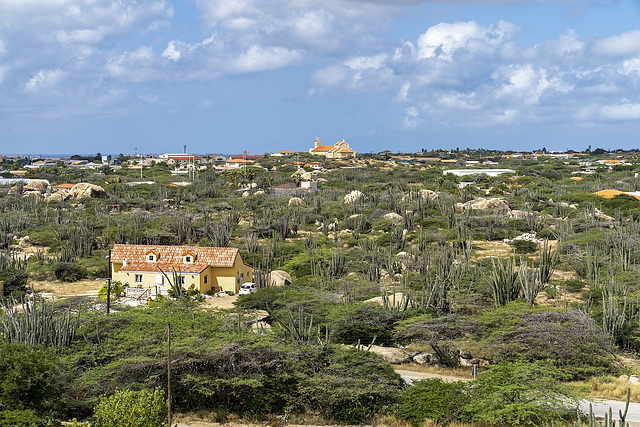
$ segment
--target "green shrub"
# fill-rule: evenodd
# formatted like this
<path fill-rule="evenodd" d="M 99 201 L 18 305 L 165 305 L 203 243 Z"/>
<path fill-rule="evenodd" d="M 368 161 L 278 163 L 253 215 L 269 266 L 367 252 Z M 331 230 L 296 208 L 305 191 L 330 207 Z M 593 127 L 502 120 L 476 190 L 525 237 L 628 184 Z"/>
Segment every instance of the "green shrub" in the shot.
<path fill-rule="evenodd" d="M 538 243 L 532 241 L 526 240 L 513 240 L 511 244 L 515 249 L 515 253 L 529 253 L 534 252 L 538 250 Z"/>
<path fill-rule="evenodd" d="M 55 275 L 56 279 L 65 282 L 74 282 L 82 279 L 87 277 L 87 270 L 79 265 L 72 263 L 63 262 L 58 264 L 54 266 L 53 271 Z"/>
<path fill-rule="evenodd" d="M 4 283 L 4 295 L 7 296 L 11 295 L 17 298 L 25 294 L 28 280 L 28 273 L 24 269 L 9 267 L 0 270 L 0 281 Z"/>
<path fill-rule="evenodd" d="M 125 390 L 119 391 L 110 396 L 102 396 L 99 402 L 95 409 L 95 416 L 94 427 L 120 427 L 124 426 L 133 427 L 157 427 L 166 425 L 167 421 L 167 406 L 164 392 L 159 386 L 152 390 L 148 389 L 137 391 Z"/>
<path fill-rule="evenodd" d="M 45 347 L 40 347 L 32 349 L 25 344 L 18 344 L 2 343 L 0 350 L 0 407 L 9 410 L 33 410 L 40 414 L 45 414 L 51 411 L 60 409 L 60 395 L 62 391 L 62 377 L 58 359 L 53 351 Z"/>
<path fill-rule="evenodd" d="M 0 427 L 48 427 L 47 423 L 39 417 L 36 414 L 33 410 L 2 410 L 0 413 Z"/>
<path fill-rule="evenodd" d="M 422 425 L 425 421 L 430 420 L 442 425 L 455 420 L 469 400 L 468 393 L 465 393 L 465 384 L 461 382 L 445 382 L 441 379 L 428 379 L 417 381 L 403 391 L 398 399 L 400 403 L 396 405 L 393 411 L 395 415 L 408 421 L 417 426 Z"/>

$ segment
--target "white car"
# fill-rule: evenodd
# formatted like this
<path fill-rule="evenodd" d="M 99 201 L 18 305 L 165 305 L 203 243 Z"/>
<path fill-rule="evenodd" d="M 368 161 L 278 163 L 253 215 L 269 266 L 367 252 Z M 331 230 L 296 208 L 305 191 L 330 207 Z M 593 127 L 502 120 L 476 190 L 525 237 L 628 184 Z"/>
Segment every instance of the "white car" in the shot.
<path fill-rule="evenodd" d="M 247 283 L 242 284 L 238 293 L 240 295 L 248 294 L 257 292 L 257 286 L 256 284 L 251 282 L 247 282 Z"/>

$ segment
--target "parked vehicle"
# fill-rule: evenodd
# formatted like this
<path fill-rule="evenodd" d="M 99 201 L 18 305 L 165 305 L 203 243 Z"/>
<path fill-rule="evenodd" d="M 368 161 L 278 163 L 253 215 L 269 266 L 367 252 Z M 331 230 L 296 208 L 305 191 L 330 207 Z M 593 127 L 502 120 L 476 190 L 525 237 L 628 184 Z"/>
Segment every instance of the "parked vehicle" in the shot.
<path fill-rule="evenodd" d="M 255 283 L 249 282 L 245 283 L 240 286 L 240 289 L 238 294 L 241 295 L 253 293 L 257 292 L 257 286 Z"/>

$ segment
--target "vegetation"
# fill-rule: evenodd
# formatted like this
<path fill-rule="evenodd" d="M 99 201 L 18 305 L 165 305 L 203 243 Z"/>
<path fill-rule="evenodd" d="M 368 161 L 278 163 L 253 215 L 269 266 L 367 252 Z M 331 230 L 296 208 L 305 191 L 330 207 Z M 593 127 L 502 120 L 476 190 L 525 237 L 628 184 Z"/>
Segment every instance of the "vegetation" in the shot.
<path fill-rule="evenodd" d="M 29 177 L 49 180 L 51 184 L 87 182 L 104 187 L 105 198 L 63 199 L 21 194 L 24 185 L 0 188 L 0 280 L 4 287 L 0 319 L 0 425 L 52 425 L 75 417 L 92 426 L 129 425 L 163 425 L 167 414 L 167 324 L 171 324 L 172 409 L 224 422 L 240 417 L 275 424 L 308 414 L 324 421 L 358 425 L 386 416 L 415 425 L 573 425 L 575 414 L 564 409 L 580 395 L 567 381 L 582 381 L 598 392 L 615 376 L 638 373 L 633 365 L 623 365 L 621 355 L 636 359 L 640 349 L 640 200 L 624 194 L 608 199 L 593 194 L 607 188 L 628 192 L 639 190 L 636 153 L 620 153 L 628 164 L 610 168 L 598 163 L 595 173 L 573 174 L 583 168 L 574 159 L 503 157 L 506 153 L 485 150 L 433 151 L 397 160 L 388 155 L 364 155 L 351 162 L 323 160 L 316 191 L 278 189 L 279 185 L 305 181 L 290 157 L 265 156 L 246 169 L 220 172 L 209 166 L 193 174 L 186 185 L 175 185 L 174 166 L 163 162 L 139 170 L 128 167 L 132 160 L 122 156 L 123 167 L 85 170 L 57 165 L 28 171 Z M 170 272 L 165 275 L 172 297 L 135 309 L 121 303 L 128 283 L 112 282 L 111 314 L 104 309 L 106 285 L 96 299 L 67 298 L 48 301 L 32 294 L 45 288 L 63 291 L 83 280 L 108 278 L 107 251 L 116 243 L 239 247 L 244 261 L 252 265 L 259 292 L 238 298 L 233 309 L 212 311 L 202 304 L 206 297 L 194 289 L 184 289 Z M 478 380 L 471 385 L 430 379 L 407 386 L 377 351 L 377 346 L 407 349 L 414 358 L 443 366 L 480 365 Z M 516 171 L 513 177 L 476 174 L 463 178 L 468 186 L 431 158 L 491 161 Z M 272 287 L 266 273 L 281 269 L 292 276 L 293 285 Z M 614 158 L 605 152 L 580 156 L 580 162 Z M 483 207 L 481 197 L 499 197 L 492 208 Z M 302 152 L 296 159 L 308 163 L 316 159 Z M 4 169 L 20 168 L 19 159 Z M 129 185 L 142 179 L 154 184 Z"/>

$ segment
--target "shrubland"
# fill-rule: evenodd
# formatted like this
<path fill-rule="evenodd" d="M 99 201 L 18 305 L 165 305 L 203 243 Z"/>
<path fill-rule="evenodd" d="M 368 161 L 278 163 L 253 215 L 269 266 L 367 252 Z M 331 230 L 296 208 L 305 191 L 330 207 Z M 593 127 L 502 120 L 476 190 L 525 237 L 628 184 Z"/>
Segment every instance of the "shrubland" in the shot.
<path fill-rule="evenodd" d="M 621 361 L 635 358 L 640 348 L 640 288 L 637 277 L 640 254 L 640 201 L 624 194 L 607 200 L 592 194 L 602 189 L 637 190 L 636 166 L 600 170 L 575 181 L 571 161 L 502 159 L 499 152 L 464 152 L 471 159 L 494 159 L 516 171 L 516 178 L 478 174 L 462 178 L 444 173 L 441 165 L 390 163 L 387 157 L 365 154 L 354 169 L 343 163 L 325 160 L 318 191 L 275 192 L 274 186 L 294 181 L 292 159 L 268 157 L 245 170 L 219 172 L 209 169 L 198 172 L 188 186 L 167 186 L 174 180 L 166 163 L 143 169 L 143 178 L 155 184 L 126 185 L 140 178 L 140 170 L 103 168 L 97 172 L 59 167 L 30 171 L 31 178 L 48 178 L 52 184 L 85 181 L 103 186 L 109 198 L 47 202 L 35 196 L 22 197 L 0 187 L 0 276 L 6 296 L 30 296 L 34 283 L 49 281 L 59 286 L 82 279 L 107 277 L 107 250 L 115 243 L 178 245 L 235 246 L 255 269 L 259 292 L 240 297 L 232 310 L 206 310 L 195 290 L 187 297 L 134 308 L 116 304 L 107 316 L 103 300 L 68 299 L 33 314 L 34 318 L 78 316 L 70 339 L 62 345 L 16 339 L 7 330 L 5 313 L 0 334 L 0 425 L 54 425 L 60 420 L 85 419 L 94 426 L 109 425 L 114 406 L 157 425 L 167 390 L 167 325 L 171 325 L 172 408 L 178 412 L 206 414 L 213 419 L 287 420 L 309 414 L 333 422 L 356 424 L 385 418 L 420 425 L 462 422 L 471 425 L 572 425 L 575 415 L 562 409 L 580 394 L 569 380 L 602 386 L 609 378 L 638 372 Z M 439 364 L 459 369 L 461 353 L 470 354 L 481 369 L 475 386 L 429 379 L 407 387 L 385 359 L 367 350 L 374 345 L 430 354 Z M 290 273 L 294 284 L 283 287 L 267 286 L 263 275 L 276 268 Z M 500 197 L 503 208 L 470 209 L 461 205 L 485 197 Z M 29 235 L 33 257 L 20 256 L 17 241 Z M 346 203 L 345 196 L 356 189 L 363 195 Z M 460 153 L 428 153 L 457 159 Z M 526 234 L 535 235 L 535 240 L 513 240 Z M 33 372 L 28 382 L 18 373 Z M 139 414 L 129 404 L 140 401 Z M 303 202 L 288 204 L 293 195 Z"/>

